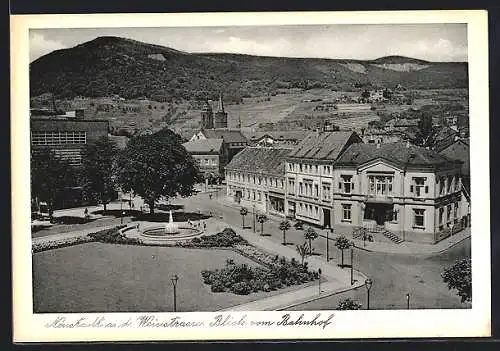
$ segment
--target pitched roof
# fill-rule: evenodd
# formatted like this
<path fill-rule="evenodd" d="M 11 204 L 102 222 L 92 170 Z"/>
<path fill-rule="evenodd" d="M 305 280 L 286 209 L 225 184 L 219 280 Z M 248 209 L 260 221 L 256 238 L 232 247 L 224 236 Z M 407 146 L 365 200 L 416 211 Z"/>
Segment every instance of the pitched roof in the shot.
<path fill-rule="evenodd" d="M 357 141 L 362 141 L 355 132 L 349 131 L 336 131 L 332 132 L 313 132 L 309 134 L 287 155 L 292 158 L 302 158 L 322 160 L 335 160 L 345 148 L 349 141 L 353 138 L 357 139 Z"/>
<path fill-rule="evenodd" d="M 463 161 L 462 170 L 462 174 L 466 175 L 470 175 L 470 150 L 469 145 L 466 141 L 459 139 L 439 150 L 440 154 L 451 159 Z"/>
<path fill-rule="evenodd" d="M 258 140 L 267 135 L 276 140 L 297 140 L 299 141 L 305 138 L 307 132 L 301 130 L 299 131 L 268 131 L 246 132 L 242 133 L 247 137 L 247 139 L 252 141 L 254 140 Z"/>
<path fill-rule="evenodd" d="M 231 170 L 246 171 L 246 172 L 270 174 L 273 175 L 284 176 L 285 172 L 285 157 L 291 149 L 277 148 L 247 147 L 232 158 L 231 162 L 226 167 L 226 169 Z"/>
<path fill-rule="evenodd" d="M 410 144 L 398 142 L 396 143 L 378 144 L 378 146 L 374 144 L 351 144 L 339 158 L 334 166 L 359 166 L 373 160 L 381 158 L 393 163 L 403 168 L 435 168 L 461 162 L 452 160 L 434 151 L 430 150 Z"/>
<path fill-rule="evenodd" d="M 222 129 L 204 129 L 203 133 L 207 139 L 224 139 L 224 142 L 229 143 L 246 143 L 247 140 L 240 130 Z"/>
<path fill-rule="evenodd" d="M 219 153 L 223 143 L 223 139 L 200 139 L 198 140 L 190 141 L 182 144 L 186 149 L 189 153 L 204 154 L 215 153 Z"/>

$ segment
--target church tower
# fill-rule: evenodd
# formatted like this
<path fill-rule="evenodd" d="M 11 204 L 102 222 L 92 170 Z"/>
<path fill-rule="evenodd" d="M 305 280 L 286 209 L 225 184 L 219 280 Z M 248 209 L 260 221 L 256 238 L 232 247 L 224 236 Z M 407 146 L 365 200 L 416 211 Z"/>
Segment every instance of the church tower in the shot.
<path fill-rule="evenodd" d="M 227 112 L 225 112 L 224 107 L 222 94 L 219 94 L 219 99 L 217 111 L 215 114 L 214 122 L 214 126 L 216 129 L 219 128 L 227 128 L 228 124 L 227 123 Z"/>
<path fill-rule="evenodd" d="M 204 129 L 213 129 L 214 127 L 214 117 L 212 109 L 208 101 L 206 101 L 201 112 L 201 128 Z"/>

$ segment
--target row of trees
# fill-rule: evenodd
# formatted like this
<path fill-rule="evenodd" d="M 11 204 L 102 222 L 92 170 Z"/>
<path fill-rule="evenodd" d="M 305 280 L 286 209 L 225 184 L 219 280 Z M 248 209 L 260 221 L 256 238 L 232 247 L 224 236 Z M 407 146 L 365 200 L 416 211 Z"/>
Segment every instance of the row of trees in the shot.
<path fill-rule="evenodd" d="M 141 196 L 149 206 L 150 213 L 154 213 L 154 206 L 158 199 L 179 196 L 186 197 L 192 195 L 194 191 L 194 184 L 202 180 L 197 163 L 182 145 L 181 137 L 168 129 L 164 129 L 152 134 L 134 136 L 128 143 L 125 149 L 119 151 L 115 143 L 105 137 L 85 146 L 82 157 L 82 166 L 78 168 L 71 167 L 68 162 L 58 157 L 49 150 L 33 153 L 31 165 L 32 169 L 32 195 L 43 201 L 47 201 L 49 208 L 49 216 L 53 213 L 54 198 L 58 190 L 71 186 L 82 186 L 86 200 L 93 200 L 103 205 L 104 211 L 118 189 Z"/>

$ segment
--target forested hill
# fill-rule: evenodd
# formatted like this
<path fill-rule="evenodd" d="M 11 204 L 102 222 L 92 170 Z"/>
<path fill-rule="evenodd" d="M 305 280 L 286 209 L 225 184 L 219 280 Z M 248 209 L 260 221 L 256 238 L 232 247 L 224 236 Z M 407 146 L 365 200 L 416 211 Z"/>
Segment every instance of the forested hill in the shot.
<path fill-rule="evenodd" d="M 183 52 L 169 48 L 118 37 L 101 37 L 68 49 L 57 50 L 39 58 L 30 64 L 30 83 L 31 97 L 50 92 L 61 98 L 70 98 L 79 95 L 93 97 L 117 94 L 125 98 L 147 97 L 159 101 L 175 99 L 196 99 L 215 98 L 219 91 L 223 91 L 230 99 L 254 95 L 271 94 L 279 89 L 296 88 L 329 88 L 339 90 L 349 90 L 366 86 L 394 87 L 399 84 L 406 88 L 466 88 L 468 83 L 467 63 L 459 62 L 438 63 L 397 56 L 390 56 L 371 61 L 268 57 L 234 54 L 198 54 Z"/>

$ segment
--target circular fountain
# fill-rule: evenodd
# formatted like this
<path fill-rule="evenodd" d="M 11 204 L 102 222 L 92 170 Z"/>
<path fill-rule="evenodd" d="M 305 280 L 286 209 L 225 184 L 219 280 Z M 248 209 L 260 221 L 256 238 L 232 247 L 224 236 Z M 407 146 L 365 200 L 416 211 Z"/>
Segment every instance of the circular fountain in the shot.
<path fill-rule="evenodd" d="M 203 235 L 202 231 L 186 224 L 179 224 L 173 221 L 172 211 L 170 209 L 169 214 L 169 221 L 163 225 L 162 224 L 147 226 L 139 231 L 139 234 L 142 241 L 147 243 L 149 242 L 153 243 L 166 242 L 174 242 L 186 240 L 191 239 L 195 237 Z"/>

